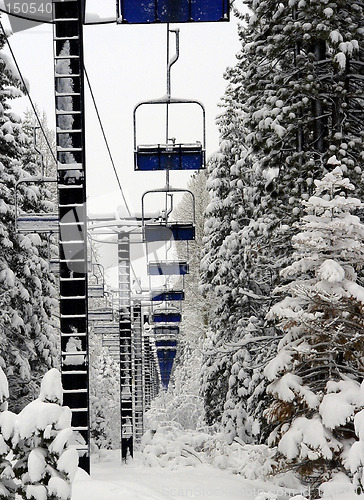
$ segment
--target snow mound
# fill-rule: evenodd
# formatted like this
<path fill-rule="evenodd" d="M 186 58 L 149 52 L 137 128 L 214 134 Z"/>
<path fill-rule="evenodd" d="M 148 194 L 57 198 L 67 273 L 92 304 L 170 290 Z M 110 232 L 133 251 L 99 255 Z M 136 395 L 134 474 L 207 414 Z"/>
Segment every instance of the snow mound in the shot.
<path fill-rule="evenodd" d="M 229 470 L 250 480 L 267 477 L 271 474 L 276 464 L 272 457 L 276 451 L 265 445 L 248 445 L 236 438 L 230 445 L 223 434 L 211 434 L 207 432 L 184 430 L 174 425 L 168 424 L 160 424 L 157 430 L 148 430 L 143 436 L 141 445 L 143 465 L 151 467 L 161 467 L 173 470 L 188 466 L 195 467 L 205 463 L 222 470 Z"/>

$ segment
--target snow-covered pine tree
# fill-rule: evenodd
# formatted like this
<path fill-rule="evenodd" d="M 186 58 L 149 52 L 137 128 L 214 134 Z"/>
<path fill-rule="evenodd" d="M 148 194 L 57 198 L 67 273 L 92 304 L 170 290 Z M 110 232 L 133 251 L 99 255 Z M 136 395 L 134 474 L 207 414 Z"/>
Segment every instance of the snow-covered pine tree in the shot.
<path fill-rule="evenodd" d="M 225 343 L 233 340 L 235 336 L 236 319 L 241 317 L 241 304 L 236 300 L 238 287 L 234 286 L 238 282 L 241 269 L 241 263 L 236 267 L 227 257 L 226 247 L 223 248 L 224 242 L 231 234 L 236 235 L 238 230 L 247 223 L 242 213 L 241 205 L 243 200 L 246 184 L 241 173 L 246 151 L 242 145 L 241 113 L 238 103 L 234 100 L 235 82 L 232 75 L 233 82 L 228 86 L 222 105 L 225 109 L 217 121 L 220 133 L 220 150 L 209 160 L 207 186 L 210 196 L 210 202 L 206 209 L 204 237 L 203 241 L 204 245 L 201 263 L 201 290 L 209 306 L 208 313 L 208 339 L 206 345 L 203 374 L 202 392 L 204 396 L 207 423 L 211 425 L 221 420 L 226 395 L 228 388 L 231 365 L 231 357 L 223 347 Z M 235 72 L 231 70 L 230 75 Z"/>
<path fill-rule="evenodd" d="M 90 323 L 90 340 L 89 344 L 90 356 L 90 426 L 92 450 L 96 452 L 103 449 L 113 449 L 120 446 L 120 437 L 121 433 L 120 422 L 120 390 L 119 367 L 118 363 L 109 353 L 108 348 L 102 346 L 103 335 L 94 334 L 93 323 Z M 98 250 L 92 245 L 89 252 L 92 254 L 93 268 L 93 273 L 89 275 L 89 286 L 96 286 L 106 289 L 106 285 L 104 282 L 104 272 L 103 267 L 96 264 L 99 260 Z M 94 310 L 105 307 L 105 296 L 100 297 L 89 297 L 89 309 Z M 107 305 L 111 307 L 112 303 Z"/>
<path fill-rule="evenodd" d="M 363 89 L 361 85 L 364 58 L 363 35 L 363 10 L 362 5 L 341 0 L 335 3 L 267 0 L 246 0 L 251 13 L 239 16 L 244 23 L 239 29 L 242 46 L 236 66 L 227 72 L 229 83 L 223 103 L 225 108 L 218 121 L 221 137 L 220 151 L 210 166 L 210 176 L 212 203 L 206 224 L 206 252 L 203 262 L 203 278 L 210 295 L 218 294 L 222 301 L 210 321 L 213 349 L 206 363 L 206 374 L 208 382 L 205 386 L 207 413 L 211 410 L 211 421 L 221 420 L 227 388 L 237 394 L 242 385 L 237 377 L 229 378 L 233 364 L 214 354 L 227 342 L 237 343 L 246 336 L 250 316 L 256 317 L 257 337 L 276 336 L 265 324 L 265 315 L 273 300 L 272 291 L 279 281 L 279 270 L 288 264 L 291 251 L 292 222 L 299 217 L 301 197 L 307 200 L 312 193 L 314 179 L 321 177 L 326 171 L 326 161 L 333 153 L 340 159 L 343 171 L 355 185 L 360 197 L 363 193 L 363 156 L 360 145 L 363 137 Z M 264 407 L 264 381 L 256 379 L 251 390 L 258 385 L 258 401 Z M 258 349 L 264 363 L 271 355 L 274 342 L 266 342 L 266 350 Z M 246 368 L 248 379 L 254 366 Z M 241 359 L 247 359 L 244 353 L 236 353 Z M 229 401 L 229 413 L 234 404 Z M 230 203 L 232 195 L 236 203 Z M 256 409 L 261 405 L 253 404 Z"/>
<path fill-rule="evenodd" d="M 345 471 L 348 450 L 355 440 L 354 417 L 364 406 L 364 369 L 363 362 L 364 328 L 364 289 L 357 278 L 364 265 L 364 225 L 358 216 L 353 214 L 364 207 L 360 200 L 350 196 L 355 188 L 348 178 L 344 178 L 341 166 L 336 166 L 331 172 L 315 183 L 315 194 L 303 203 L 305 214 L 296 225 L 300 231 L 291 239 L 294 248 L 293 263 L 281 271 L 281 276 L 289 282 L 281 285 L 276 291 L 286 296 L 272 307 L 268 315 L 269 319 L 277 321 L 283 333 L 276 357 L 270 361 L 264 372 L 269 382 L 268 391 L 274 399 L 265 412 L 266 421 L 276 427 L 270 436 L 270 443 L 277 446 L 282 468 L 294 469 L 303 481 L 312 487 L 312 493 L 316 499 L 319 484 L 331 478 L 336 472 Z M 328 162 L 335 165 L 339 162 L 334 155 Z"/>
<path fill-rule="evenodd" d="M 56 148 L 56 141 L 54 129 L 49 128 L 48 118 L 44 110 L 42 112 L 36 104 L 35 107 L 37 117 L 33 110 L 27 110 L 24 114 L 23 129 L 29 136 L 33 135 L 34 145 L 39 154 L 38 159 L 39 171 L 43 170 L 46 177 L 56 177 L 56 165 L 54 160 Z M 40 121 L 43 131 L 41 130 L 39 122 Z"/>
<path fill-rule="evenodd" d="M 90 394 L 91 418 L 90 429 L 93 447 L 95 451 L 103 449 L 114 449 L 120 446 L 120 437 L 121 433 L 120 424 L 120 396 L 119 367 L 118 363 L 108 354 L 108 349 L 102 346 L 101 336 L 92 335 L 91 339 L 90 348 Z"/>
<path fill-rule="evenodd" d="M 10 99 L 21 96 L 21 84 L 11 63 L 6 55 L 0 52 L 0 250 L 0 364 L 6 371 L 11 389 L 9 402 L 11 409 L 18 410 L 22 408 L 27 400 L 34 399 L 34 394 L 39 386 L 40 376 L 54 364 L 56 340 L 53 310 L 55 303 L 56 291 L 54 278 L 49 273 L 47 242 L 37 234 L 24 235 L 15 232 L 15 187 L 18 180 L 38 173 L 32 152 L 32 138 L 28 137 L 22 129 L 20 118 L 12 112 L 8 103 Z M 18 191 L 18 202 L 26 211 L 48 210 L 47 193 L 41 190 L 39 186 L 22 184 Z M 4 43 L 4 36 L 0 35 L 0 51 Z"/>
<path fill-rule="evenodd" d="M 7 419 L 3 420 L 2 413 L 7 412 L 9 395 L 9 385 L 6 376 L 0 367 L 0 479 L 0 498 L 11 500 L 14 500 L 17 486 L 14 480 L 13 464 L 10 459 L 11 457 L 10 453 L 11 447 L 7 441 L 9 439 Z M 12 423 L 13 419 L 11 417 L 11 423 L 10 427 L 12 428 Z"/>
<path fill-rule="evenodd" d="M 17 415 L 9 411 L 0 412 L 0 427 L 5 444 L 12 452 L 12 460 L 13 482 L 16 486 L 16 498 L 21 498 L 29 500 L 49 499 L 56 500 L 69 500 L 71 496 L 71 485 L 77 470 L 78 462 L 78 453 L 75 447 L 70 446 L 73 441 L 73 432 L 71 428 L 71 410 L 67 407 L 62 407 L 63 393 L 60 372 L 54 368 L 44 375 L 41 385 L 39 397 L 30 403 Z"/>

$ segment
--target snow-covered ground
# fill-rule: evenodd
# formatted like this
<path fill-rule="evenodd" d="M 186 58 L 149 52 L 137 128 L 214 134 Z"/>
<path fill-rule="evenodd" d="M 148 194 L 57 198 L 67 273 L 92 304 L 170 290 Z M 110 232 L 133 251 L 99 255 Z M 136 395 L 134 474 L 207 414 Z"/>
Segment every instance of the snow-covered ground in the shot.
<path fill-rule="evenodd" d="M 258 493 L 258 486 L 228 471 L 218 470 L 207 464 L 202 464 L 196 467 L 182 467 L 176 470 L 172 470 L 160 467 L 145 467 L 137 454 L 133 462 L 126 465 L 120 465 L 120 452 L 116 450 L 109 453 L 106 459 L 92 464 L 91 478 L 79 468 L 73 486 L 72 500 L 173 500 L 189 498 L 196 498 L 214 500 L 254 500 Z"/>
<path fill-rule="evenodd" d="M 101 461 L 93 461 L 92 466 L 91 477 L 79 468 L 73 486 L 72 500 L 182 500 L 191 498 L 205 500 L 286 500 L 291 499 L 296 495 L 292 492 L 260 480 L 249 481 L 238 475 L 234 475 L 231 471 L 217 469 L 211 465 L 203 464 L 194 467 L 184 466 L 175 470 L 159 467 L 149 467 L 142 464 L 141 456 L 137 454 L 134 460 L 126 465 L 120 465 L 120 451 L 116 450 L 108 453 Z M 348 492 L 337 495 L 331 493 L 324 497 L 331 500 L 363 500 L 363 495 L 358 496 Z M 296 496 L 296 500 L 303 500 L 304 497 Z"/>

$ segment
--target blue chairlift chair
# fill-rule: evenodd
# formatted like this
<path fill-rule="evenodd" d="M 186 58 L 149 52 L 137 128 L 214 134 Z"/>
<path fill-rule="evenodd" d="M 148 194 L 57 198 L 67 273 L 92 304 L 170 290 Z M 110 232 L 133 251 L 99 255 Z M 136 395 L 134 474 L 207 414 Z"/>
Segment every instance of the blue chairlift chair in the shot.
<path fill-rule="evenodd" d="M 176 355 L 176 348 L 157 348 L 157 355 L 160 368 L 161 377 L 162 381 L 162 385 L 167 389 L 169 382 L 174 360 Z"/>
<path fill-rule="evenodd" d="M 167 310 L 155 312 L 152 317 L 154 323 L 177 323 L 181 322 L 181 314 L 180 312 L 172 311 L 169 309 L 165 309 Z"/>
<path fill-rule="evenodd" d="M 172 290 L 167 290 L 165 291 L 152 291 L 151 294 L 151 301 L 154 302 L 175 301 L 183 301 L 185 297 L 185 295 L 184 291 Z"/>
<path fill-rule="evenodd" d="M 145 224 L 144 229 L 144 238 L 146 242 L 168 241 L 173 240 L 181 241 L 194 240 L 195 238 L 195 228 L 193 224 L 189 223 L 180 223 L 174 222 L 165 224 L 161 223 L 153 224 Z"/>
<path fill-rule="evenodd" d="M 163 275 L 184 275 L 189 273 L 189 264 L 185 261 L 174 261 L 170 260 L 166 261 L 148 262 L 148 275 L 154 276 Z"/>
<path fill-rule="evenodd" d="M 119 0 L 118 7 L 118 23 L 136 24 L 163 23 L 207 22 L 214 22 L 229 21 L 229 0 L 154 0 L 146 2 L 142 2 L 134 0 Z"/>
<path fill-rule="evenodd" d="M 166 325 L 157 325 L 159 326 L 154 326 L 153 331 L 155 336 L 162 337 L 166 337 L 175 336 L 179 334 L 179 328 L 178 326 Z"/>
<path fill-rule="evenodd" d="M 189 189 L 175 188 L 166 186 L 162 188 L 158 188 L 144 192 L 141 199 L 142 213 L 143 239 L 147 243 L 151 243 L 161 241 L 187 241 L 195 239 L 195 196 Z M 173 210 L 173 204 L 174 194 L 180 194 L 184 193 L 190 196 L 191 200 L 191 210 L 192 216 L 190 220 L 186 221 L 169 221 L 168 216 Z M 165 205 L 162 211 L 161 220 L 151 223 L 146 221 L 146 211 L 145 207 L 147 195 L 156 194 L 163 195 Z"/>
<path fill-rule="evenodd" d="M 177 98 L 173 98 L 168 95 L 159 99 L 144 101 L 140 102 L 134 109 L 133 117 L 134 125 L 134 169 L 138 171 L 181 170 L 199 170 L 205 168 L 206 142 L 205 138 L 206 134 L 205 115 L 205 110 L 203 104 L 196 100 Z M 151 144 L 138 144 L 137 121 L 137 112 L 142 106 L 151 105 L 164 105 L 163 108 L 167 107 L 167 113 L 170 106 L 179 104 L 190 105 L 197 105 L 201 109 L 202 117 L 202 133 L 200 139 L 193 143 L 177 143 L 175 139 L 161 139 L 159 142 Z"/>
<path fill-rule="evenodd" d="M 156 340 L 155 343 L 157 349 L 160 349 L 165 348 L 163 349 L 174 348 L 174 350 L 177 346 L 177 340 L 175 339 L 159 339 L 161 340 Z"/>

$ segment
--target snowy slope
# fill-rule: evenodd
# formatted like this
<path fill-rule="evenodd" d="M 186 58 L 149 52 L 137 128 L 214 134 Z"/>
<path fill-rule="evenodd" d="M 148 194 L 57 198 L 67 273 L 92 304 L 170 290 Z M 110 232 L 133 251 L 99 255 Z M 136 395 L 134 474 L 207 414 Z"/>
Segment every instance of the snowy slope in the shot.
<path fill-rule="evenodd" d="M 188 498 L 207 498 L 211 500 L 254 500 L 259 492 L 259 486 L 227 471 L 218 470 L 206 464 L 196 467 L 183 467 L 176 470 L 171 470 L 158 467 L 144 467 L 137 456 L 133 463 L 120 465 L 120 451 L 112 451 L 108 457 L 108 461 L 103 461 L 92 464 L 91 478 L 83 471 L 79 469 L 73 486 L 72 500 L 120 500 L 170 500 Z"/>
<path fill-rule="evenodd" d="M 108 451 L 105 457 L 100 461 L 92 463 L 91 477 L 79 468 L 73 486 L 72 500 L 177 500 L 193 498 L 197 499 L 220 500 L 286 500 L 290 499 L 305 500 L 303 496 L 295 496 L 296 492 L 260 480 L 250 481 L 245 479 L 241 476 L 232 474 L 230 471 L 217 469 L 207 464 L 202 464 L 196 467 L 180 467 L 176 470 L 159 467 L 147 467 L 143 465 L 139 454 L 129 465 L 120 465 L 120 450 Z M 329 490 L 322 498 L 326 500 L 364 500 L 364 495 L 355 495 L 347 490 L 340 494 L 336 494 Z"/>

